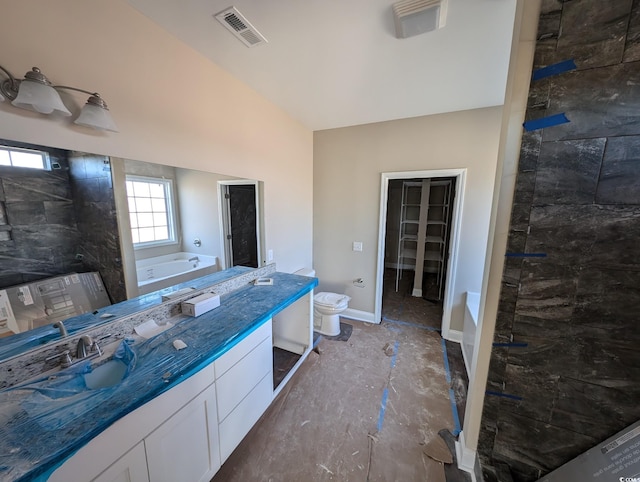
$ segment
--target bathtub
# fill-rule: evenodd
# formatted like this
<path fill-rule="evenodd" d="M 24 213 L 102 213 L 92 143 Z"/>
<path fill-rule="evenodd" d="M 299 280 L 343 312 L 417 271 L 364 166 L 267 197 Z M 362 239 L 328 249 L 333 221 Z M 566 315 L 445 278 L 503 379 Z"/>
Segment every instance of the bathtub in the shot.
<path fill-rule="evenodd" d="M 465 312 L 464 321 L 462 347 L 462 351 L 464 362 L 469 380 L 471 380 L 471 368 L 475 347 L 480 300 L 480 293 L 474 292 L 466 292 Z"/>
<path fill-rule="evenodd" d="M 218 270 L 217 256 L 209 256 L 186 252 L 177 253 L 136 261 L 136 270 L 139 295 L 145 294 L 209 274 L 219 271 Z M 196 256 L 199 261 L 188 261 Z"/>

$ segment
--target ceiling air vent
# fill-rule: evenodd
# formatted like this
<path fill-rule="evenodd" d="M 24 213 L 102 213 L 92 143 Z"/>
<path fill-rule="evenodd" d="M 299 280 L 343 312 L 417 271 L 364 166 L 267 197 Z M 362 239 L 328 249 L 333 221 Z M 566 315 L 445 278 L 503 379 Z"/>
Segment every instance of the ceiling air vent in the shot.
<path fill-rule="evenodd" d="M 446 15 L 447 0 L 403 0 L 393 4 L 393 11 L 397 38 L 406 38 L 432 31 L 443 27 L 445 23 Z"/>
<path fill-rule="evenodd" d="M 248 47 L 253 47 L 267 42 L 266 38 L 261 34 L 255 28 L 235 7 L 230 7 L 214 15 L 214 16 L 220 23 L 232 33 L 244 44 Z"/>

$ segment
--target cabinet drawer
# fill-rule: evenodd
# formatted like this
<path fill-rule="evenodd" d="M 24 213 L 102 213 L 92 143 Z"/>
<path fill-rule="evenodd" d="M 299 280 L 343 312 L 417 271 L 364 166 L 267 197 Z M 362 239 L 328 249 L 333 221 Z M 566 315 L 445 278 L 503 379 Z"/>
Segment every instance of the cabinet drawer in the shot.
<path fill-rule="evenodd" d="M 267 338 L 244 357 L 218 379 L 216 383 L 218 406 L 218 420 L 223 421 L 229 414 L 267 374 L 272 380 L 272 348 L 271 339 Z"/>
<path fill-rule="evenodd" d="M 267 374 L 259 383 L 240 403 L 219 426 L 221 464 L 225 461 L 261 416 L 271 403 L 273 395 L 273 383 L 271 375 Z"/>
<path fill-rule="evenodd" d="M 244 339 L 215 361 L 215 373 L 216 379 L 220 377 L 252 350 L 262 341 L 267 337 L 271 338 L 272 321 L 268 320 L 251 333 Z"/>

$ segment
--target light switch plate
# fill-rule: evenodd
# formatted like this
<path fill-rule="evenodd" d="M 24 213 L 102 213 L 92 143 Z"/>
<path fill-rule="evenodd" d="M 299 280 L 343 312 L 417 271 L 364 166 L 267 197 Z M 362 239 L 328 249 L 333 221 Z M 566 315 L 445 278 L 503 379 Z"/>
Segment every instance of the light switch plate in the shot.
<path fill-rule="evenodd" d="M 355 251 L 362 252 L 363 250 L 363 243 L 354 241 L 353 243 L 352 250 Z"/>

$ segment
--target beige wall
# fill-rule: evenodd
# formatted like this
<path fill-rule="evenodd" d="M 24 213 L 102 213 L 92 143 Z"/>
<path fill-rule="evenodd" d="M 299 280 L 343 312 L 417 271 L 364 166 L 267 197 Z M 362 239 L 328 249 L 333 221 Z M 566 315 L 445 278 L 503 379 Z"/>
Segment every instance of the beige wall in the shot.
<path fill-rule="evenodd" d="M 374 311 L 381 172 L 389 172 L 463 168 L 467 169 L 457 274 L 451 324 L 452 330 L 461 330 L 464 312 L 464 292 L 481 290 L 501 123 L 502 108 L 495 107 L 314 132 L 314 267 L 320 280 L 319 289 L 345 293 L 351 296 L 350 308 L 370 313 Z M 363 241 L 364 252 L 352 252 L 352 241 Z M 352 280 L 361 277 L 365 279 L 365 288 L 354 287 Z"/>
<path fill-rule="evenodd" d="M 22 0 L 5 5 L 0 20 L 0 45 L 4 46 L 0 63 L 19 78 L 33 66 L 38 66 L 56 84 L 71 85 L 100 92 L 108 104 L 121 133 L 103 134 L 73 125 L 69 118 L 52 118 L 11 107 L 7 102 L 0 103 L 0 138 L 8 139 L 202 170 L 264 181 L 265 248 L 273 250 L 279 271 L 290 271 L 312 263 L 312 133 L 259 95 L 162 30 L 121 0 L 59 0 L 52 2 Z M 85 104 L 85 94 L 64 94 L 68 106 Z"/>

